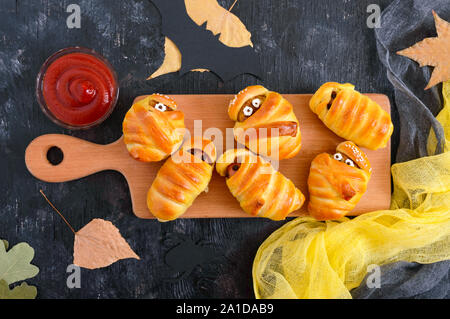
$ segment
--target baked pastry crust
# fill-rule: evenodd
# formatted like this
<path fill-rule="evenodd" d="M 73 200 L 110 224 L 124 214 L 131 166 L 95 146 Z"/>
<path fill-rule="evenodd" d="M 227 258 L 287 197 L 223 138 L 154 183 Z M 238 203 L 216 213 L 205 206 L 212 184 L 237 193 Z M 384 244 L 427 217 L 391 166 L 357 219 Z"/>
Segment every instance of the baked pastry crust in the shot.
<path fill-rule="evenodd" d="M 206 191 L 212 175 L 216 158 L 216 150 L 213 142 L 209 140 L 199 137 L 195 137 L 190 141 L 186 142 L 179 151 L 173 154 L 164 164 L 160 169 L 148 192 L 147 199 L 147 204 L 150 211 L 159 221 L 163 222 L 175 220 L 185 213 L 195 200 L 202 192 Z M 206 160 L 192 154 L 191 150 L 200 150 L 204 152 Z"/>
<path fill-rule="evenodd" d="M 380 148 L 386 147 L 394 128 L 389 114 L 381 108 L 381 106 L 366 96 L 354 90 L 354 85 L 350 84 L 341 84 L 333 82 L 328 82 L 321 86 L 310 101 L 310 108 L 322 121 L 326 126 L 336 134 L 344 139 L 352 141 L 358 145 L 373 150 Z"/>
<path fill-rule="evenodd" d="M 266 161 L 261 157 L 254 154 L 245 149 L 233 149 L 224 153 L 217 162 L 216 167 L 217 172 L 222 176 L 227 177 L 226 183 L 231 193 L 239 202 L 242 209 L 247 213 L 253 216 L 269 218 L 273 220 L 283 220 L 292 212 L 301 208 L 304 202 L 305 198 L 301 191 L 295 187 L 292 181 L 274 169 L 270 163 Z M 239 163 L 240 167 L 231 177 L 226 175 L 230 164 Z"/>
<path fill-rule="evenodd" d="M 177 111 L 177 104 L 170 97 L 159 94 L 154 94 L 134 103 L 126 115 L 123 124 L 124 141 L 129 152 L 132 157 L 140 161 L 147 162 L 161 161 L 169 156 L 181 146 L 185 132 L 184 115 L 181 111 Z M 168 109 L 164 112 L 157 110 L 153 105 L 161 103 Z"/>
<path fill-rule="evenodd" d="M 372 170 L 368 159 L 365 153 L 360 150 L 354 143 L 347 141 L 338 145 L 336 150 L 342 157 L 346 156 L 356 165 L 350 166 L 343 161 L 336 160 L 333 155 L 327 153 L 323 153 L 317 156 L 312 162 L 308 181 L 308 185 L 310 200 L 308 206 L 308 210 L 310 215 L 318 220 L 328 220 L 339 219 L 352 211 L 363 195 L 366 191 L 371 175 Z"/>
<path fill-rule="evenodd" d="M 291 158 L 298 154 L 301 148 L 301 134 L 299 121 L 296 117 L 291 103 L 278 93 L 269 91 L 263 86 L 258 85 L 248 87 L 238 93 L 230 103 L 228 109 L 229 117 L 236 122 L 234 129 L 234 135 L 237 142 L 245 146 L 254 152 L 261 155 L 270 157 L 278 160 Z M 240 113 L 246 103 L 258 97 L 263 97 L 264 100 L 255 112 L 250 116 L 244 120 L 240 120 Z M 278 135 L 271 135 L 272 129 L 279 128 Z"/>

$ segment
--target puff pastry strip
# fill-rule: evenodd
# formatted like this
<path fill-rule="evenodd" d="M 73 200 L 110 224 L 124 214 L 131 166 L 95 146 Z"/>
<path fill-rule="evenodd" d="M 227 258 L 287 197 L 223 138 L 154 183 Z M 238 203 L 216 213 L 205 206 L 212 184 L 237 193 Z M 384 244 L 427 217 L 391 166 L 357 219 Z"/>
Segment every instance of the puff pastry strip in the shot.
<path fill-rule="evenodd" d="M 272 166 L 269 162 L 245 149 L 234 149 L 228 151 L 221 156 L 216 165 L 217 172 L 222 176 L 226 177 L 226 183 L 231 193 L 239 202 L 242 209 L 247 213 L 253 216 L 269 218 L 273 220 L 284 220 L 288 214 L 296 210 L 300 209 L 304 202 L 305 198 L 301 191 L 294 186 L 293 182 L 277 171 Z"/>
<path fill-rule="evenodd" d="M 236 141 L 247 147 L 255 153 L 277 159 L 286 159 L 294 157 L 301 150 L 301 134 L 299 122 L 294 113 L 292 104 L 281 95 L 275 92 L 271 92 L 262 86 L 257 85 L 248 87 L 236 95 L 229 105 L 228 112 L 230 119 L 236 122 L 234 129 L 234 134 Z M 272 134 L 272 129 L 275 129 L 276 134 Z"/>
<path fill-rule="evenodd" d="M 385 111 L 375 102 L 368 97 L 354 90 L 354 85 L 350 84 L 341 84 L 333 82 L 328 82 L 321 86 L 310 101 L 310 109 L 321 119 L 324 124 L 336 134 L 344 139 L 352 141 L 360 146 L 375 150 L 386 146 L 393 132 L 393 126 L 390 115 Z"/>
<path fill-rule="evenodd" d="M 171 98 L 158 94 L 153 94 L 135 103 L 126 114 L 123 124 L 124 141 L 131 156 L 136 159 L 145 162 L 161 161 L 166 158 L 181 146 L 185 132 L 184 115 L 181 111 L 177 111 L 177 105 Z"/>
<path fill-rule="evenodd" d="M 207 190 L 208 185 L 211 179 L 216 157 L 216 150 L 214 144 L 210 140 L 194 137 L 191 141 L 184 144 L 180 150 L 172 155 L 164 164 L 160 169 L 147 195 L 147 204 L 150 211 L 158 220 L 163 222 L 174 220 L 183 215 L 201 193 Z"/>
<path fill-rule="evenodd" d="M 323 153 L 317 156 L 312 162 L 308 181 L 308 185 L 310 200 L 308 206 L 308 210 L 310 215 L 318 220 L 326 220 L 339 219 L 352 211 L 363 195 L 366 191 L 372 170 L 367 156 L 353 142 L 347 141 L 338 145 L 336 149 L 337 153 L 333 155 L 327 153 Z"/>

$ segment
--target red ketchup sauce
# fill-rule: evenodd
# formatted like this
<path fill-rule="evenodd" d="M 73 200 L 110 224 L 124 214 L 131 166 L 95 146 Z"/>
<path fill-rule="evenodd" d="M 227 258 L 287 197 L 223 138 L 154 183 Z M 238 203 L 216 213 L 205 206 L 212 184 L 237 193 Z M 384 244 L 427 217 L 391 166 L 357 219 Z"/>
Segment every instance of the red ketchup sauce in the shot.
<path fill-rule="evenodd" d="M 81 127 L 93 125 L 105 119 L 112 111 L 117 101 L 118 87 L 115 73 L 109 65 L 99 57 L 92 54 L 81 52 L 75 52 L 62 55 L 58 57 L 49 65 L 44 74 L 41 88 L 44 101 L 49 112 L 59 121 L 70 126 Z"/>

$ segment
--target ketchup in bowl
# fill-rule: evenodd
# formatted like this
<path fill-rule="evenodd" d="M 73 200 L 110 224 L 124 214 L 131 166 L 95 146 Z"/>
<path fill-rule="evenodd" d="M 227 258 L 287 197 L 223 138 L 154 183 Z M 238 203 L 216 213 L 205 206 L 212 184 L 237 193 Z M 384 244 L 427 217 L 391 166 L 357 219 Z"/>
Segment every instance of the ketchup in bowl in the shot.
<path fill-rule="evenodd" d="M 37 79 L 37 97 L 43 111 L 56 123 L 64 127 L 72 129 L 83 129 L 92 127 L 101 123 L 110 115 L 116 104 L 119 90 L 116 75 L 110 64 L 101 56 L 92 50 L 78 47 L 62 49 L 53 55 L 45 62 Z"/>

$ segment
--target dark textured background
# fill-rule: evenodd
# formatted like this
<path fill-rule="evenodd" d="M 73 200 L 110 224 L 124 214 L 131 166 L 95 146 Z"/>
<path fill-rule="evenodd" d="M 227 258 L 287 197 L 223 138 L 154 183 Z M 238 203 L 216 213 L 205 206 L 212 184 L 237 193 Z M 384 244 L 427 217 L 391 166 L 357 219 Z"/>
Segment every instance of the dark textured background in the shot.
<path fill-rule="evenodd" d="M 261 83 L 274 90 L 286 93 L 312 93 L 325 81 L 353 82 L 361 92 L 386 93 L 392 100 L 393 90 L 385 75 L 386 71 L 377 57 L 374 31 L 366 26 L 368 4 L 377 3 L 383 9 L 391 2 L 387 0 L 291 0 L 240 0 L 233 10 L 253 35 L 252 40 L 261 59 L 264 81 L 259 81 L 249 75 L 243 75 L 223 84 L 211 73 L 190 73 L 182 77 L 172 73 L 150 81 L 144 80 L 162 64 L 164 39 L 160 29 L 160 16 L 149 0 L 112 1 L 0 0 L 0 237 L 9 240 L 12 245 L 26 240 L 37 252 L 33 263 L 40 267 L 40 274 L 28 282 L 37 286 L 39 298 L 129 298 L 140 297 L 175 298 L 223 298 L 253 297 L 251 270 L 253 258 L 261 242 L 284 223 L 254 219 L 232 219 L 180 220 L 166 224 L 136 218 L 132 212 L 127 183 L 119 173 L 103 172 L 78 181 L 61 184 L 46 184 L 35 179 L 27 171 L 24 162 L 24 152 L 27 144 L 37 136 L 48 133 L 70 134 L 97 143 L 110 143 L 121 136 L 121 121 L 135 96 L 152 92 L 171 93 L 235 93 L 247 85 Z M 91 47 L 106 57 L 116 69 L 120 80 L 121 93 L 118 106 L 110 118 L 97 128 L 82 132 L 67 131 L 50 122 L 40 110 L 34 95 L 34 82 L 40 67 L 46 58 L 59 49 L 74 45 Z M 95 218 L 102 218 L 112 221 L 142 259 L 121 261 L 107 268 L 93 271 L 82 270 L 82 289 L 69 290 L 66 286 L 66 267 L 72 262 L 73 234 L 49 207 L 38 192 L 43 190 L 77 230 Z M 80 4 L 82 12 L 82 29 L 67 29 L 65 8 L 72 3 Z M 399 135 L 396 131 L 393 141 L 393 159 Z M 221 0 L 221 4 L 227 8 L 233 0 Z M 394 123 L 398 119 L 393 109 Z"/>

